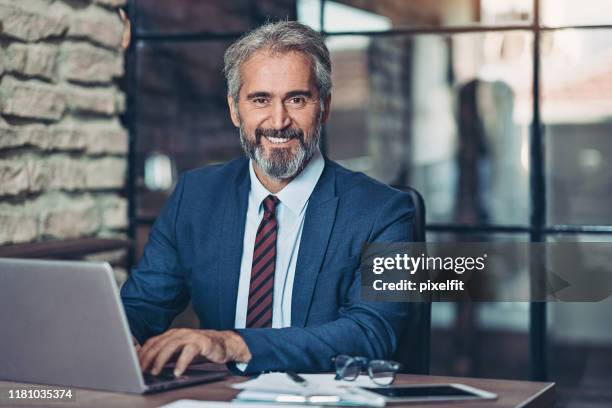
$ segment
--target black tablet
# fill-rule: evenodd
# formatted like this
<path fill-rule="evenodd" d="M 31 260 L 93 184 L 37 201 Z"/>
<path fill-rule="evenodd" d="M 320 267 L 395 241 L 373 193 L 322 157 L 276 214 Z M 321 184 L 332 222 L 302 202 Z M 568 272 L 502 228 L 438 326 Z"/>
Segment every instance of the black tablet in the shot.
<path fill-rule="evenodd" d="M 383 397 L 387 403 L 400 402 L 423 402 L 446 401 L 481 400 L 493 400 L 497 398 L 497 395 L 493 393 L 462 384 L 452 384 L 428 384 L 402 385 L 386 387 L 361 387 L 365 390 L 379 395 Z"/>

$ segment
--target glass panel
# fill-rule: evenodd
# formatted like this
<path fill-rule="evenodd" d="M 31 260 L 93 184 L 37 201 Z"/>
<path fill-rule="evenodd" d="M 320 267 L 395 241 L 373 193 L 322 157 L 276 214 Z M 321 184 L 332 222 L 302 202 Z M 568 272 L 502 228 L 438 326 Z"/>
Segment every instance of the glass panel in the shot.
<path fill-rule="evenodd" d="M 612 163 L 608 159 L 612 154 L 612 145 L 609 138 L 612 131 L 612 30 L 564 30 L 545 33 L 543 37 L 543 54 L 542 59 L 543 121 L 546 127 L 546 166 L 548 189 L 548 223 L 553 224 L 612 224 L 612 208 L 609 204 L 612 199 Z"/>
<path fill-rule="evenodd" d="M 320 18 L 321 4 L 321 0 L 297 0 L 297 21 L 307 25 L 318 31 L 321 31 Z"/>
<path fill-rule="evenodd" d="M 612 3 L 608 0 L 584 0 L 580 1 L 572 0 L 541 0 L 541 6 L 542 24 L 549 26 L 572 25 L 591 25 L 612 24 Z"/>
<path fill-rule="evenodd" d="M 595 303 L 566 302 L 549 303 L 548 312 L 549 325 L 548 330 L 549 380 L 556 382 L 558 388 L 556 393 L 558 406 L 607 406 L 612 399 L 612 389 L 610 385 L 610 369 L 612 365 L 612 297 Z M 550 238 L 549 241 L 592 242 L 612 242 L 612 236 L 586 235 L 565 235 Z M 583 271 L 587 273 L 597 271 Z"/>
<path fill-rule="evenodd" d="M 378 37 L 354 36 L 332 36 L 327 41 L 332 55 L 334 88 L 332 100 L 332 110 L 327 129 L 327 151 L 329 155 L 351 169 L 358 170 L 389 184 L 411 185 L 421 192 L 427 205 L 427 222 L 497 223 L 524 224 L 528 223 L 528 169 L 527 156 L 529 128 L 531 120 L 531 35 L 523 32 L 506 32 L 482 34 L 464 34 L 447 37 L 437 35 Z"/>
<path fill-rule="evenodd" d="M 139 216 L 154 217 L 161 207 L 170 191 L 151 188 L 151 180 L 164 182 L 154 184 L 167 187 L 168 171 L 174 179 L 181 172 L 213 162 L 226 161 L 241 154 L 238 132 L 230 121 L 226 99 L 226 87 L 222 72 L 222 56 L 230 41 L 212 41 L 197 43 L 141 43 L 137 50 L 138 87 L 136 91 L 136 158 L 138 198 L 137 205 Z M 144 183 L 148 180 L 149 187 Z"/>
<path fill-rule="evenodd" d="M 529 337 L 528 330 L 529 304 L 522 302 L 507 303 L 433 303 L 432 308 L 432 351 L 431 373 L 435 375 L 468 376 L 499 378 L 528 379 L 529 367 Z M 498 353 L 500 349 L 504 350 L 503 354 Z"/>
<path fill-rule="evenodd" d="M 481 302 L 475 303 L 458 302 L 454 303 L 432 303 L 432 375 L 472 376 L 498 378 L 528 379 L 529 367 L 529 304 L 524 302 Z M 463 241 L 472 242 L 493 241 L 512 241 L 527 242 L 530 238 L 525 234 L 478 234 L 427 232 L 427 242 L 443 242 Z M 515 265 L 519 268 L 526 268 L 528 265 Z"/>
<path fill-rule="evenodd" d="M 325 2 L 325 32 L 347 32 L 376 31 L 392 29 L 422 27 L 432 27 L 481 24 L 526 24 L 532 19 L 532 0 L 482 0 L 480 8 L 477 1 L 469 0 L 415 1 L 374 0 L 338 0 Z"/>
<path fill-rule="evenodd" d="M 207 32 L 232 33 L 246 31 L 259 25 L 269 20 L 285 19 L 296 20 L 296 8 L 295 1 L 289 0 L 224 1 L 220 0 L 174 0 L 170 1 L 148 0 L 137 0 L 138 14 L 138 29 L 146 31 L 171 32 Z"/>

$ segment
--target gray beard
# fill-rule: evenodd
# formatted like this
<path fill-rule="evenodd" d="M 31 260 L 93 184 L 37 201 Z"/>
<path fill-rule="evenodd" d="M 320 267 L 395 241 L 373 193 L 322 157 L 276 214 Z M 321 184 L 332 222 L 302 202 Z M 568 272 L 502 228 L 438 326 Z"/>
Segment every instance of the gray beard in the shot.
<path fill-rule="evenodd" d="M 294 155 L 289 148 L 273 148 L 267 158 L 261 142 L 261 132 L 271 131 L 269 130 L 256 129 L 256 134 L 251 139 L 247 136 L 242 123 L 240 127 L 240 137 L 241 145 L 246 155 L 257 164 L 260 169 L 270 178 L 278 180 L 285 180 L 295 177 L 305 166 L 319 148 L 321 129 L 321 124 L 319 120 L 312 136 L 313 137 L 304 137 L 303 132 L 298 136 L 299 146 L 297 151 Z M 276 133 L 281 137 L 285 131 L 277 131 Z"/>

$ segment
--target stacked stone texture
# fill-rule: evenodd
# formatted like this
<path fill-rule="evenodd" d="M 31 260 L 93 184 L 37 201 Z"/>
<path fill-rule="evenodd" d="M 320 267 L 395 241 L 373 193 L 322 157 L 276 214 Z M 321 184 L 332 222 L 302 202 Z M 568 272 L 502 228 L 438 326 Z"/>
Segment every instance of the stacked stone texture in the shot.
<path fill-rule="evenodd" d="M 127 225 L 127 203 L 122 194 L 126 180 L 128 138 L 126 130 L 120 125 L 119 116 L 125 108 L 125 97 L 116 82 L 123 74 L 123 52 L 121 48 L 123 25 L 117 14 L 117 7 L 124 5 L 125 0 L 0 0 L 0 245 L 55 239 L 59 240 L 91 236 L 110 237 L 123 235 Z"/>

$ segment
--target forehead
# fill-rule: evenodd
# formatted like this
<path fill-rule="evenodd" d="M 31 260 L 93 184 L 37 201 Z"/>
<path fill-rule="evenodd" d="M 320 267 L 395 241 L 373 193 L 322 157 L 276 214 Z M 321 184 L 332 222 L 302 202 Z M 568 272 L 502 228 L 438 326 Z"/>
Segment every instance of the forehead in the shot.
<path fill-rule="evenodd" d="M 302 53 L 294 51 L 282 53 L 273 53 L 268 50 L 263 50 L 255 53 L 243 63 L 240 70 L 242 86 L 241 92 L 251 93 L 260 91 L 274 93 L 281 93 L 301 89 L 310 89 L 314 87 L 314 78 L 312 66 L 310 59 Z"/>

